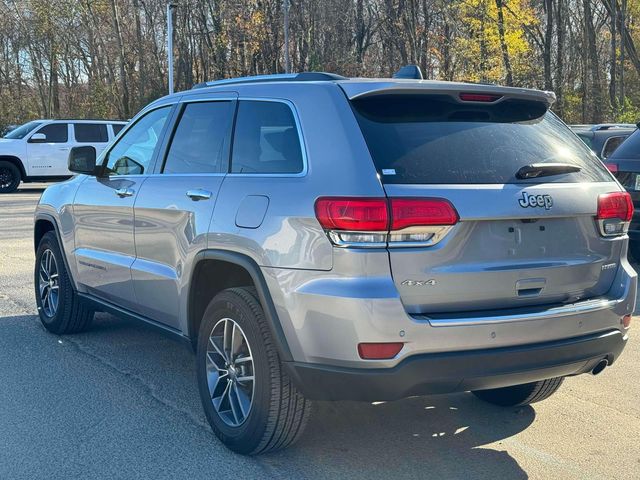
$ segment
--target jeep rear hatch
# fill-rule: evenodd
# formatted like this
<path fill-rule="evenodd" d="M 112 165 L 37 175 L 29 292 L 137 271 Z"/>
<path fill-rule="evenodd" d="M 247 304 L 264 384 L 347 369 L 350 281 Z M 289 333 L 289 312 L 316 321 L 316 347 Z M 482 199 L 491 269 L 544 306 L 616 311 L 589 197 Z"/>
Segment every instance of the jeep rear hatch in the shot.
<path fill-rule="evenodd" d="M 462 89 L 408 89 L 404 86 L 352 94 L 351 104 L 388 197 L 391 231 L 397 222 L 393 215 L 403 217 L 387 238 L 393 277 L 407 311 L 416 314 L 489 310 L 568 303 L 605 295 L 611 287 L 619 261 L 624 237 L 603 235 L 604 223 L 597 221 L 599 195 L 621 190 L 604 166 L 559 119 L 547 111 L 552 99 L 547 93 L 514 89 L 479 88 L 467 85 Z M 609 199 L 617 216 L 626 216 L 624 197 Z M 624 228 L 623 219 L 607 229 Z"/>

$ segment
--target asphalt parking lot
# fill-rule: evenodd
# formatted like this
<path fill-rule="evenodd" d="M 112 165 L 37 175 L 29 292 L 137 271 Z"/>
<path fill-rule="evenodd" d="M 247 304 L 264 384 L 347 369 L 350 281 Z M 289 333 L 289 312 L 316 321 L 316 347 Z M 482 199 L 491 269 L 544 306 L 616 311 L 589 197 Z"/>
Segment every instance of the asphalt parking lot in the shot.
<path fill-rule="evenodd" d="M 232 454 L 217 442 L 206 421 L 198 399 L 192 354 L 187 347 L 145 326 L 100 313 L 89 332 L 61 338 L 47 333 L 37 320 L 32 284 L 33 268 L 32 213 L 43 188 L 24 187 L 14 194 L 0 196 L 0 479 L 41 478 L 228 478 L 365 479 L 438 478 L 545 479 L 640 478 L 640 340 L 640 323 L 632 327 L 630 342 L 622 358 L 598 377 L 585 376 L 568 379 L 557 395 L 533 407 L 502 409 L 484 404 L 470 394 L 418 398 L 383 404 L 318 403 L 304 438 L 290 450 L 251 459 Z"/>

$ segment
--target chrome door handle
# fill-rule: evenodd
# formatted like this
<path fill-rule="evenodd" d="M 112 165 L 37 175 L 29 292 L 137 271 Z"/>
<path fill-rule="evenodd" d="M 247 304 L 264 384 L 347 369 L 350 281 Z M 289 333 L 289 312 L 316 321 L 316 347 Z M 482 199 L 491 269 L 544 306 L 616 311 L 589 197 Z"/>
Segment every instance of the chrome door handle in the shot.
<path fill-rule="evenodd" d="M 195 201 L 203 200 L 207 200 L 211 198 L 212 194 L 212 192 L 202 189 L 194 189 L 186 191 L 186 195 Z"/>
<path fill-rule="evenodd" d="M 120 188 L 115 190 L 115 194 L 122 198 L 126 197 L 130 197 L 134 195 L 135 191 L 129 188 Z"/>

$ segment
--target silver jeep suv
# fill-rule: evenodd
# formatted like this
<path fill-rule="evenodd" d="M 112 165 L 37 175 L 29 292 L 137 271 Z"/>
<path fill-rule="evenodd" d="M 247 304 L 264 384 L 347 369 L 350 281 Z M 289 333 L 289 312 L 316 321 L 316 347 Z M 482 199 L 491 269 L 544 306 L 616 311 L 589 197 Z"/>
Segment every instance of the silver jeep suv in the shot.
<path fill-rule="evenodd" d="M 401 79 L 348 79 L 336 75 L 310 72 L 213 82 L 157 100 L 141 111 L 97 159 L 93 147 L 75 147 L 69 155 L 69 168 L 80 175 L 45 190 L 35 213 L 35 285 L 37 305 L 44 327 L 57 335 L 85 330 L 97 310 L 150 323 L 191 343 L 196 350 L 197 380 L 205 413 L 217 437 L 235 452 L 254 454 L 285 447 L 301 436 L 314 400 L 388 401 L 418 395 L 471 391 L 482 400 L 501 405 L 520 405 L 542 400 L 557 390 L 564 377 L 602 370 L 617 359 L 624 347 L 636 295 L 636 274 L 627 260 L 627 230 L 633 208 L 629 196 L 592 152 L 550 110 L 553 93 L 487 85 Z"/>

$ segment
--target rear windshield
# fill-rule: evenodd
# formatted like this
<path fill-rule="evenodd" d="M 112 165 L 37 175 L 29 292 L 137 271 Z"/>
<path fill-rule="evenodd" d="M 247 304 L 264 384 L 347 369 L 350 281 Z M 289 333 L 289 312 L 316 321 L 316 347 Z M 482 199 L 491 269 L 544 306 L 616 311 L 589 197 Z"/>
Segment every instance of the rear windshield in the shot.
<path fill-rule="evenodd" d="M 613 153 L 607 160 L 622 159 L 640 159 L 640 130 L 636 130 L 633 134 L 628 137 Z"/>
<path fill-rule="evenodd" d="M 603 182 L 613 180 L 604 166 L 581 140 L 563 123 L 540 103 L 517 100 L 505 100 L 494 105 L 461 104 L 444 95 L 380 95 L 352 101 L 353 108 L 367 144 L 383 183 L 394 184 L 491 184 L 557 182 Z M 548 176 L 537 179 L 516 179 L 515 174 L 521 167 L 535 163 L 565 163 L 580 166 L 579 172 Z"/>

